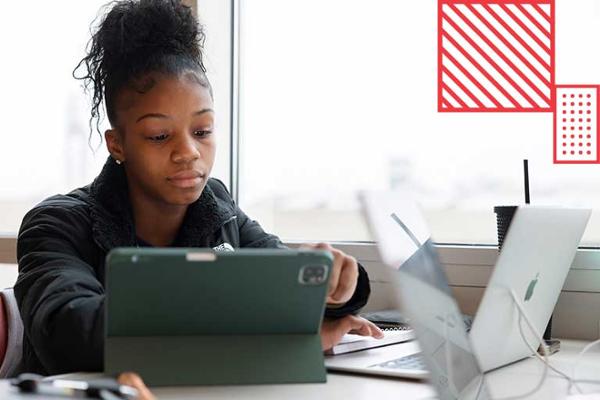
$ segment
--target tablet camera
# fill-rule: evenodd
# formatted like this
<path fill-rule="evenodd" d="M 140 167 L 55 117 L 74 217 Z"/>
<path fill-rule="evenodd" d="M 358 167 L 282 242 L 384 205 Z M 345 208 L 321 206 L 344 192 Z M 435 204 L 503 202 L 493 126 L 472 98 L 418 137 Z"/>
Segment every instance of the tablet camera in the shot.
<path fill-rule="evenodd" d="M 322 284 L 326 281 L 327 277 L 327 266 L 323 265 L 306 265 L 301 268 L 299 276 L 299 282 L 304 285 L 318 285 Z"/>

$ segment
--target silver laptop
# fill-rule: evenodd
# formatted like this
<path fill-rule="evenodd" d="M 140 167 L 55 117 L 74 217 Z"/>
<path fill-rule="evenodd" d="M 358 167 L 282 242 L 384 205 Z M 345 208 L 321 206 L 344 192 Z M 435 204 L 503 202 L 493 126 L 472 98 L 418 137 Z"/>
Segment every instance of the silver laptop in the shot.
<path fill-rule="evenodd" d="M 576 209 L 537 207 L 526 206 L 518 209 L 512 221 L 494 270 L 479 307 L 470 332 L 471 342 L 483 370 L 487 371 L 530 356 L 531 352 L 520 332 L 520 328 L 531 347 L 537 349 L 541 342 L 536 338 L 543 333 L 554 309 L 580 242 L 591 213 L 590 209 Z M 524 321 L 519 322 L 519 313 L 510 292 L 512 288 L 539 335 L 533 334 Z"/>
<path fill-rule="evenodd" d="M 482 369 L 473 356 L 461 315 L 455 302 L 436 254 L 424 219 L 414 202 L 407 199 L 406 193 L 388 192 L 384 193 L 366 193 L 361 197 L 364 213 L 378 245 L 379 252 L 384 263 L 398 271 L 394 275 L 398 299 L 404 312 L 410 317 L 423 351 L 422 356 L 418 355 L 418 345 L 414 342 L 335 357 L 326 358 L 328 369 L 416 378 L 426 377 L 428 370 L 440 393 L 446 393 L 444 398 L 469 398 L 476 386 L 475 396 L 487 396 L 481 381 Z M 543 330 L 555 303 L 566 275 L 556 274 L 558 270 L 567 272 L 590 214 L 590 210 L 575 210 L 551 208 L 524 208 L 517 212 L 504 243 L 503 254 L 512 254 L 512 257 L 502 256 L 503 261 L 498 263 L 501 268 L 520 269 L 515 277 L 526 282 L 523 292 L 521 282 L 511 285 L 510 278 L 501 284 L 507 283 L 524 296 L 531 281 L 524 272 L 543 265 L 543 274 L 551 275 L 544 284 L 557 292 L 550 294 L 548 289 L 536 290 L 544 310 L 548 310 L 545 321 L 541 318 L 536 319 L 536 329 Z M 512 325 L 500 326 L 494 325 L 494 335 L 505 338 L 509 335 L 521 338 Z M 535 266 L 531 265 L 532 255 L 546 252 L 546 246 L 553 246 L 553 259 L 539 261 Z M 530 237 L 546 236 L 555 228 L 561 227 L 558 237 L 545 241 L 523 239 Z M 483 302 L 477 315 L 489 315 L 495 313 L 495 308 L 484 309 Z M 531 353 L 514 352 L 512 362 Z M 492 358 L 495 350 L 488 338 L 484 337 Z M 496 287 L 494 275 L 489 287 Z M 565 255 L 556 259 L 555 251 Z M 536 286 L 541 284 L 541 271 Z M 510 362 L 504 356 L 501 362 Z M 467 397 L 460 393 L 471 393 Z"/>

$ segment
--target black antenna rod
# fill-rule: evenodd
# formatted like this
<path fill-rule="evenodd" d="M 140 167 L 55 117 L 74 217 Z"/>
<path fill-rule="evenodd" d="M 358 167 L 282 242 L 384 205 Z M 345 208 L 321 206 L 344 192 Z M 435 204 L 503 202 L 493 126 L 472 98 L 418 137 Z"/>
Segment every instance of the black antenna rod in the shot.
<path fill-rule="evenodd" d="M 523 162 L 524 172 L 524 182 L 525 200 L 525 204 L 530 204 L 530 198 L 529 181 L 528 160 L 524 158 Z"/>

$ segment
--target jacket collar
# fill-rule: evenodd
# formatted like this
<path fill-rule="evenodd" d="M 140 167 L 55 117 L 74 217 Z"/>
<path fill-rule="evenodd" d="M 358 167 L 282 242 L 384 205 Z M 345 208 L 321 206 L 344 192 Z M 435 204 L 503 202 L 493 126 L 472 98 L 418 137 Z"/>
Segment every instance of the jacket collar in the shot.
<path fill-rule="evenodd" d="M 94 239 L 98 245 L 106 251 L 115 247 L 136 246 L 136 236 L 126 176 L 123 166 L 115 163 L 113 159 L 109 157 L 100 174 L 90 186 L 92 229 Z M 174 245 L 180 247 L 203 247 L 210 246 L 211 237 L 224 223 L 235 215 L 234 210 L 227 203 L 216 197 L 209 184 L 207 184 L 198 200 L 189 206 L 181 228 L 175 240 Z"/>

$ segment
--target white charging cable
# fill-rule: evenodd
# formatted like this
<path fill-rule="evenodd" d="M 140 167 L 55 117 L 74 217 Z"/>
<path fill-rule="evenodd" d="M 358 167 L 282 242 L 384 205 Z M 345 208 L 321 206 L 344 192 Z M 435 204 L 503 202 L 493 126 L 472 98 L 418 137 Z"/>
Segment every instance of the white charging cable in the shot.
<path fill-rule="evenodd" d="M 569 393 L 572 386 L 576 384 L 573 378 L 572 378 L 567 374 L 561 371 L 555 367 L 550 364 L 549 361 L 548 355 L 546 352 L 546 347 L 543 340 L 540 344 L 543 353 L 545 353 L 543 358 L 529 343 L 525 337 L 522 327 L 521 316 L 519 318 L 519 332 L 522 339 L 529 349 L 537 359 L 546 364 L 548 368 L 552 370 L 561 376 L 569 381 Z"/>
<path fill-rule="evenodd" d="M 523 394 L 515 396 L 506 397 L 498 400 L 515 400 L 530 396 L 539 390 L 543 385 L 548 375 L 549 366 L 548 356 L 544 343 L 542 335 L 537 331 L 529 319 L 516 294 L 513 289 L 509 288 L 508 290 L 514 303 L 516 306 L 519 313 L 518 327 L 522 338 L 530 351 L 539 357 L 539 355 L 526 339 L 523 333 L 521 323 L 524 318 L 530 330 L 540 342 L 542 344 L 543 354 L 544 369 L 542 377 L 538 383 L 534 388 Z"/>
<path fill-rule="evenodd" d="M 508 397 L 498 400 L 514 400 L 529 396 L 536 392 L 540 389 L 547 378 L 549 368 L 569 381 L 568 394 L 570 394 L 573 386 L 581 393 L 582 392 L 577 383 L 583 383 L 600 384 L 600 380 L 580 379 L 575 379 L 575 375 L 576 369 L 580 362 L 583 355 L 593 347 L 600 343 L 600 339 L 589 344 L 579 353 L 573 368 L 573 378 L 565 373 L 550 365 L 547 352 L 542 335 L 537 331 L 528 316 L 520 300 L 513 289 L 508 289 L 512 299 L 519 313 L 519 318 L 518 325 L 521 338 L 535 357 L 544 363 L 544 369 L 543 376 L 535 387 L 527 393 L 517 396 Z M 540 342 L 543 355 L 543 358 L 525 338 L 522 327 L 522 320 L 524 318 L 530 330 L 534 334 L 536 339 Z"/>
<path fill-rule="evenodd" d="M 580 363 L 584 354 L 600 343 L 600 339 L 586 345 L 578 355 L 573 366 L 572 377 L 551 365 L 548 358 L 543 339 L 540 343 L 544 357 L 543 359 L 539 354 L 528 342 L 525 337 L 522 329 L 521 320 L 519 320 L 519 329 L 521 337 L 530 350 L 541 361 L 545 363 L 547 367 L 569 381 L 568 394 L 572 392 L 572 387 L 574 387 L 581 393 L 583 393 L 577 383 L 600 384 L 600 380 L 596 379 L 577 379 L 576 376 L 577 367 Z M 537 336 L 536 339 L 540 341 L 540 336 L 533 326 L 522 304 L 513 289 L 511 292 L 511 296 L 518 308 L 521 317 L 525 318 L 530 330 Z"/>

